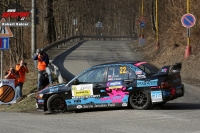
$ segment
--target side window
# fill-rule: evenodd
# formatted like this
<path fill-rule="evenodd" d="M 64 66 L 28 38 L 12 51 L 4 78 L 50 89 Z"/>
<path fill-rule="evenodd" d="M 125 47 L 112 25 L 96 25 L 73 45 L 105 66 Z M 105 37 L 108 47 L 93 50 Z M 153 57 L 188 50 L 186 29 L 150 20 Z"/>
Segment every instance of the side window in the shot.
<path fill-rule="evenodd" d="M 129 79 L 136 79 L 136 75 L 134 71 L 130 69 L 129 70 Z"/>
<path fill-rule="evenodd" d="M 88 71 L 79 77 L 78 78 L 79 82 L 103 82 L 104 76 L 105 68 L 97 68 L 99 69 L 95 69 Z"/>
<path fill-rule="evenodd" d="M 128 79 L 128 67 L 124 66 L 112 66 L 114 67 L 110 67 L 108 68 L 107 81 L 111 81 L 120 80 Z"/>

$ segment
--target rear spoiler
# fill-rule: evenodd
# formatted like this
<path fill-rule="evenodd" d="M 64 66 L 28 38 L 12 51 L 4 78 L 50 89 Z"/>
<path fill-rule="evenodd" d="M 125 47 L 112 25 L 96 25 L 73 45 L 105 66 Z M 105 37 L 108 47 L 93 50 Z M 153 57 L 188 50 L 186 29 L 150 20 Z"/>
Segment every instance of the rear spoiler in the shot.
<path fill-rule="evenodd" d="M 180 72 L 182 67 L 182 63 L 176 63 L 176 64 L 169 66 L 171 65 L 167 66 L 163 66 L 158 72 L 159 73 L 154 74 L 154 76 L 164 75 L 168 75 L 170 71 L 171 72 L 176 73 L 176 72 Z"/>

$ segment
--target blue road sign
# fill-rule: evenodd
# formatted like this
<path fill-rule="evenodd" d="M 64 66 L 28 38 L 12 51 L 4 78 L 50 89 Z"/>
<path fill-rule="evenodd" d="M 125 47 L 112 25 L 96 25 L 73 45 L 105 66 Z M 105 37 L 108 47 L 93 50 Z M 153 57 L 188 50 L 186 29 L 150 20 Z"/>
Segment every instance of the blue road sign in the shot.
<path fill-rule="evenodd" d="M 9 38 L 7 37 L 3 37 L 5 38 L 0 38 L 0 50 L 8 50 L 9 48 Z"/>
<path fill-rule="evenodd" d="M 196 19 L 193 14 L 187 13 L 189 14 L 184 14 L 181 19 L 181 22 L 184 27 L 189 28 L 190 28 L 195 24 L 196 20 Z"/>
<path fill-rule="evenodd" d="M 143 28 L 145 27 L 145 22 L 140 22 L 140 27 Z"/>

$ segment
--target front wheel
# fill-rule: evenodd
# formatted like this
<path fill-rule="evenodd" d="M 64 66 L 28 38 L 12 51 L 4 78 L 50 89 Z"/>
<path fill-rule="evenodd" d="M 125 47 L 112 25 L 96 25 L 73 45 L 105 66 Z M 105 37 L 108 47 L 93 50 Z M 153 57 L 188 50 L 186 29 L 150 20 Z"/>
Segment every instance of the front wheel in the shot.
<path fill-rule="evenodd" d="M 56 94 L 55 94 L 51 96 L 50 96 L 47 102 L 47 107 L 49 112 L 50 110 L 50 113 L 54 114 L 61 113 L 65 112 L 67 107 L 65 102 L 60 95 Z"/>
<path fill-rule="evenodd" d="M 132 108 L 140 110 L 146 109 L 150 107 L 151 105 L 151 99 L 147 92 L 141 91 L 135 91 L 137 92 L 133 92 L 130 96 L 129 98 L 129 102 Z"/>

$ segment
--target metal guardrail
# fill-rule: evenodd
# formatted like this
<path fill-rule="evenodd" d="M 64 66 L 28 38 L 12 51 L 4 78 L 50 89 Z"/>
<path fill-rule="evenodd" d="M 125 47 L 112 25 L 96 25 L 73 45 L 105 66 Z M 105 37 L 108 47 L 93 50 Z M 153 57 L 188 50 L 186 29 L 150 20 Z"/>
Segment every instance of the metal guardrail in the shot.
<path fill-rule="evenodd" d="M 113 39 L 114 38 L 130 38 L 134 39 L 137 37 L 133 36 L 72 36 L 74 37 L 65 38 L 67 39 L 60 40 L 51 44 L 50 44 L 42 49 L 43 52 L 45 52 L 52 48 L 60 45 L 71 40 L 79 38 L 81 39 L 86 38 L 98 38 L 96 39 L 101 38 L 105 40 L 107 38 Z"/>
<path fill-rule="evenodd" d="M 112 40 L 114 38 L 129 38 L 136 39 L 136 37 L 134 36 L 72 36 L 74 37 L 67 38 L 53 43 L 46 46 L 47 47 L 42 48 L 43 53 L 44 52 L 47 52 L 49 50 L 62 44 L 72 40 L 80 38 L 80 40 L 84 40 L 83 39 L 85 40 L 85 38 L 89 38 L 100 39 L 100 38 L 104 40 L 108 39 L 108 38 Z M 63 83 L 64 81 L 62 75 L 59 70 L 58 66 L 54 65 L 56 64 L 51 63 L 52 67 L 51 65 L 52 69 L 51 69 L 54 74 L 56 75 L 59 82 L 59 83 Z M 51 62 L 53 62 L 52 60 Z"/>

